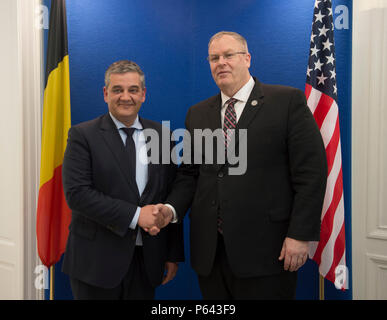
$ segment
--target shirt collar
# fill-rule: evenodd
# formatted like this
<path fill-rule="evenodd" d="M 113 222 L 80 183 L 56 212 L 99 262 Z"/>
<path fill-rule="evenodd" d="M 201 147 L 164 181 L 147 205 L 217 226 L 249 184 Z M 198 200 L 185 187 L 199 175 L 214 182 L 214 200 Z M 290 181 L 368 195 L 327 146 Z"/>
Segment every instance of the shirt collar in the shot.
<path fill-rule="evenodd" d="M 109 114 L 112 119 L 118 130 L 126 127 L 123 123 L 118 120 L 109 112 Z M 139 120 L 139 117 L 138 114 L 134 122 L 131 126 L 131 128 L 134 128 L 142 131 L 143 127 L 141 123 Z"/>
<path fill-rule="evenodd" d="M 250 75 L 250 78 L 248 82 L 231 98 L 233 98 L 237 99 L 239 101 L 246 103 L 248 99 L 255 84 L 254 80 Z M 225 103 L 232 97 L 228 97 L 227 95 L 222 92 L 221 93 L 222 105 L 222 109 L 225 105 Z"/>

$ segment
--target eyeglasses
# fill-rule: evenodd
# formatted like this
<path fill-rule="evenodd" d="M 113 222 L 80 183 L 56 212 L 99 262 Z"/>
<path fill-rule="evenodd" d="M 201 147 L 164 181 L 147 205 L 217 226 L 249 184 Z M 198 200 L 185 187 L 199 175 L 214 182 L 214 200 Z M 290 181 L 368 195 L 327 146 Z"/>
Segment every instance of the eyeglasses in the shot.
<path fill-rule="evenodd" d="M 229 61 L 233 59 L 237 54 L 246 54 L 246 52 L 230 52 L 232 53 L 227 53 L 220 55 L 209 55 L 207 58 L 207 60 L 211 63 L 217 63 L 219 60 L 221 55 L 225 60 Z"/>

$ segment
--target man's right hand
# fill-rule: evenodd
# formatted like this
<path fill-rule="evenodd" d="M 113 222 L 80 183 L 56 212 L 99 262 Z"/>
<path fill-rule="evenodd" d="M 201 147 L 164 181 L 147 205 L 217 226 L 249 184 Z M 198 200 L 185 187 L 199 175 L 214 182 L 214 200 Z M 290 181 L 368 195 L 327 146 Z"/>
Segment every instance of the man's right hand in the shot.
<path fill-rule="evenodd" d="M 141 208 L 139 217 L 138 221 L 138 225 L 146 230 L 156 225 L 156 221 L 158 220 L 161 215 L 157 206 L 155 205 L 147 205 Z"/>
<path fill-rule="evenodd" d="M 163 228 L 169 224 L 173 217 L 173 213 L 171 209 L 166 206 L 162 204 L 158 204 L 156 205 L 150 205 L 142 208 L 143 210 L 144 208 L 152 206 L 151 212 L 153 212 L 154 220 L 154 224 L 150 226 L 146 225 L 142 226 L 140 223 L 140 217 L 139 220 L 139 225 L 143 227 L 146 232 L 149 232 L 150 235 L 156 235 L 161 231 L 159 230 Z M 142 209 L 140 212 L 140 216 L 141 218 L 141 213 Z M 144 211 L 145 215 L 146 211 Z"/>
<path fill-rule="evenodd" d="M 162 204 L 155 205 L 148 205 L 141 208 L 140 215 L 138 221 L 138 225 L 143 228 L 147 232 L 148 232 L 152 235 L 156 235 L 161 231 L 159 230 L 163 228 L 169 224 L 173 217 L 173 213 L 171 209 L 166 206 Z"/>
<path fill-rule="evenodd" d="M 159 229 L 163 228 L 168 225 L 173 218 L 173 213 L 171 209 L 163 204 L 157 204 L 156 206 L 160 214 L 156 220 L 156 225 Z"/>
<path fill-rule="evenodd" d="M 158 217 L 156 225 L 148 230 L 149 234 L 152 235 L 157 235 L 161 228 L 163 228 L 168 225 L 173 218 L 173 214 L 172 210 L 168 207 L 162 204 L 157 204 L 156 206 L 161 214 L 162 215 Z"/>

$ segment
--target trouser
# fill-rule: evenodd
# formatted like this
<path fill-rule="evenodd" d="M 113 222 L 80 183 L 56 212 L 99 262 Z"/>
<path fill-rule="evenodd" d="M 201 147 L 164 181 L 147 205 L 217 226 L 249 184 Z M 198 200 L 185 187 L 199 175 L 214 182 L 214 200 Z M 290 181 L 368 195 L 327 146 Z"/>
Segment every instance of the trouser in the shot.
<path fill-rule="evenodd" d="M 239 278 L 234 275 L 229 265 L 222 235 L 218 233 L 218 239 L 216 255 L 213 267 L 209 276 L 198 276 L 200 288 L 204 299 L 211 300 L 226 300 L 239 299 L 243 300 L 252 299 L 274 300 L 283 299 L 290 300 L 295 298 L 297 279 L 297 272 L 292 272 L 284 271 L 278 274 L 259 277 Z"/>
<path fill-rule="evenodd" d="M 143 255 L 141 246 L 136 246 L 131 264 L 127 273 L 122 281 L 117 287 L 109 289 L 92 286 L 79 280 L 72 278 L 70 280 L 74 299 L 79 300 L 137 300 L 135 299 L 149 300 L 154 299 L 155 289 L 151 284 L 146 273 Z"/>

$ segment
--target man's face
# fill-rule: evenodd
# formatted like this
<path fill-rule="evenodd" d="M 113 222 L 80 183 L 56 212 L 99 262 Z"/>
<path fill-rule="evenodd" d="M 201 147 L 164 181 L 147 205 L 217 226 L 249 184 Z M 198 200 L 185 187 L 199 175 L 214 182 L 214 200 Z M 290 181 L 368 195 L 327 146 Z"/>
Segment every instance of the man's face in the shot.
<path fill-rule="evenodd" d="M 134 121 L 139 111 L 142 104 L 145 100 L 146 88 L 142 89 L 140 75 L 135 72 L 130 72 L 121 74 L 114 73 L 110 75 L 110 83 L 108 87 L 104 87 L 104 101 L 108 104 L 108 108 L 112 115 L 127 126 L 130 126 Z"/>
<path fill-rule="evenodd" d="M 220 89 L 226 94 L 231 97 L 249 80 L 250 75 L 249 71 L 251 56 L 246 50 L 241 42 L 228 35 L 225 35 L 218 39 L 214 39 L 210 45 L 209 49 L 210 65 L 212 75 L 215 82 Z M 237 52 L 245 52 L 245 54 L 236 54 L 226 60 L 223 55 L 231 54 Z M 211 57 L 215 56 L 219 56 L 219 60 L 216 62 L 211 62 Z"/>

